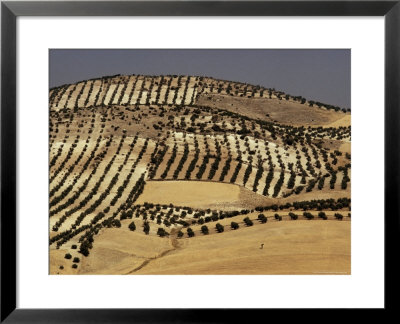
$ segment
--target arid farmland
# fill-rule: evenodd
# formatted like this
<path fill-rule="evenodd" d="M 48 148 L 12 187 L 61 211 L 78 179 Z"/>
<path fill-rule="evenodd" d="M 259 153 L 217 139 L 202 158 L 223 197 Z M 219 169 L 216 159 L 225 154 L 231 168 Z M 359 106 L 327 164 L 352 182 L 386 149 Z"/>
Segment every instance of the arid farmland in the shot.
<path fill-rule="evenodd" d="M 348 110 L 255 85 L 206 77 L 166 75 L 161 76 L 117 75 L 65 85 L 50 89 L 49 182 L 50 274 L 318 274 L 327 273 L 350 274 L 351 166 L 351 115 Z"/>

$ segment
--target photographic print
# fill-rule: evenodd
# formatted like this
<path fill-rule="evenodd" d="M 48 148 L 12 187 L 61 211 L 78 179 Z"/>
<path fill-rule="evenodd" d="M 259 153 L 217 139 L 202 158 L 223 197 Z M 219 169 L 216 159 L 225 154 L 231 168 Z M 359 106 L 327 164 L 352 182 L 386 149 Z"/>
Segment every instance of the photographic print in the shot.
<path fill-rule="evenodd" d="M 98 274 L 121 275 L 169 274 L 232 275 L 268 274 L 351 275 L 351 106 L 350 71 L 351 51 L 347 49 L 57 49 L 50 49 L 49 58 L 49 273 L 55 275 L 85 275 Z"/>

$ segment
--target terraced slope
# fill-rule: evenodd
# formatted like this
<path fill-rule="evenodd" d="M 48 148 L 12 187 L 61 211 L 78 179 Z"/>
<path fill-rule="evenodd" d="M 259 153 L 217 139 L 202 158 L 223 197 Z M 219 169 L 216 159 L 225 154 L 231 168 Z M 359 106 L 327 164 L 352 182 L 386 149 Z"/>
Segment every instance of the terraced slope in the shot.
<path fill-rule="evenodd" d="M 180 239 L 192 236 L 186 230 L 206 223 L 249 214 L 257 220 L 256 213 L 266 210 L 277 210 L 288 216 L 291 209 L 341 211 L 345 218 L 350 209 L 351 141 L 350 115 L 346 110 L 258 86 L 203 77 L 183 76 L 133 76 L 106 77 L 51 89 L 49 96 L 50 120 L 50 192 L 49 196 L 50 216 L 50 243 L 51 255 L 60 255 L 59 250 L 71 255 L 70 259 L 88 257 L 99 233 L 105 229 L 131 225 L 148 236 L 172 237 Z M 297 205 L 296 202 L 317 200 L 318 202 Z M 293 217 L 273 218 L 278 221 Z"/>

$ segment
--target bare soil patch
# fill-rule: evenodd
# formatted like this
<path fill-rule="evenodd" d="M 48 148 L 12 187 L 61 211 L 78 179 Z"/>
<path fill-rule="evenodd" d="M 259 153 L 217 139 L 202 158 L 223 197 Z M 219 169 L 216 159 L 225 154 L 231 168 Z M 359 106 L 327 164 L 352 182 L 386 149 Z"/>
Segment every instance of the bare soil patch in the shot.
<path fill-rule="evenodd" d="M 144 202 L 164 204 L 171 204 L 178 206 L 186 206 L 196 208 L 212 208 L 209 206 L 229 204 L 239 201 L 240 190 L 239 186 L 230 184 L 204 181 L 147 181 L 143 194 L 138 199 L 137 204 L 143 204 Z"/>
<path fill-rule="evenodd" d="M 351 274 L 350 239 L 351 222 L 329 221 L 313 221 L 299 220 L 270 223 L 222 233 L 213 235 L 198 235 L 192 238 L 178 239 L 174 247 L 172 239 L 146 236 L 138 232 L 130 232 L 112 229 L 105 229 L 99 236 L 89 258 L 85 258 L 79 273 L 94 274 L 106 273 L 121 274 L 215 274 Z"/>
<path fill-rule="evenodd" d="M 227 110 L 236 113 L 247 116 L 251 118 L 277 122 L 283 124 L 299 126 L 327 126 L 346 117 L 341 123 L 347 122 L 347 116 L 349 120 L 351 116 L 343 113 L 316 107 L 311 107 L 308 105 L 297 102 L 276 99 L 258 98 L 246 98 L 236 97 L 218 94 L 207 94 L 198 96 L 197 104 Z"/>
<path fill-rule="evenodd" d="M 145 274 L 350 274 L 350 222 L 326 221 L 296 221 L 294 222 L 282 222 L 260 226 L 208 236 L 198 236 L 186 240 L 182 248 L 154 261 L 146 267 L 142 268 L 138 273 Z M 263 242 L 263 249 L 259 248 Z"/>

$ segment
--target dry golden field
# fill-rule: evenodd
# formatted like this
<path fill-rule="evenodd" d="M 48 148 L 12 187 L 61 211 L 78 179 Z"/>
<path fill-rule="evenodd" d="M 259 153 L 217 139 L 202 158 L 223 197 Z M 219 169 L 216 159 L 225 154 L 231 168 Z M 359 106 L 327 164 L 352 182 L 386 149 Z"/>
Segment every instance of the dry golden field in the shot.
<path fill-rule="evenodd" d="M 50 274 L 350 274 L 351 164 L 351 115 L 347 110 L 283 93 L 276 90 L 243 83 L 196 76 L 116 76 L 84 81 L 51 89 L 49 95 L 50 120 L 49 229 Z"/>

